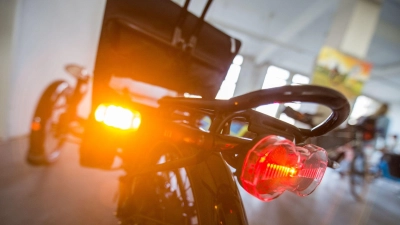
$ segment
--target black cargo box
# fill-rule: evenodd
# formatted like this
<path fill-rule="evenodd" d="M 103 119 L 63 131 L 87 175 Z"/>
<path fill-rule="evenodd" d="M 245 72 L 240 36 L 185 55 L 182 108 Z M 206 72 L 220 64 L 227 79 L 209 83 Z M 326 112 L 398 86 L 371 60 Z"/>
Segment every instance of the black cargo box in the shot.
<path fill-rule="evenodd" d="M 187 92 L 191 94 L 200 95 L 204 98 L 214 98 L 216 95 L 233 59 L 238 52 L 241 44 L 239 40 L 233 38 L 209 24 L 198 17 L 188 12 L 184 8 L 169 0 L 108 0 L 106 6 L 94 73 L 93 102 L 97 102 L 96 98 L 100 97 L 107 87 L 107 83 L 112 75 L 120 77 L 128 77 L 135 80 L 160 86 L 181 93 Z M 181 37 L 184 43 L 175 40 L 177 27 L 180 31 Z M 190 40 L 193 35 L 197 40 L 193 48 L 183 46 L 189 46 Z"/>

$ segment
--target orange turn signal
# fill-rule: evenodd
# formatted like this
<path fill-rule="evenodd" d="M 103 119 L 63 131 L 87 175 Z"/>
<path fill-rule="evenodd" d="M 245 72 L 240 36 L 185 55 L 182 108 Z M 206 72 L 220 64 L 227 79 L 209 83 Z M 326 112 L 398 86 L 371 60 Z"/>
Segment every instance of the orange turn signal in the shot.
<path fill-rule="evenodd" d="M 96 121 L 101 122 L 111 127 L 118 128 L 124 130 L 137 130 L 141 123 L 141 114 L 137 111 L 131 110 L 120 106 L 100 104 L 97 108 L 95 112 L 95 117 Z"/>

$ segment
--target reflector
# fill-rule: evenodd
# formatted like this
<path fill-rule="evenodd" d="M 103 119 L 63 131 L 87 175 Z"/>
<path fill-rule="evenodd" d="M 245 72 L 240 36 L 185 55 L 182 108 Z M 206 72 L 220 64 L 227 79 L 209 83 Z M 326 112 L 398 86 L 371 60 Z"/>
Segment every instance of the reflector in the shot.
<path fill-rule="evenodd" d="M 96 121 L 101 122 L 109 126 L 117 128 L 124 130 L 133 129 L 135 130 L 139 128 L 141 121 L 141 116 L 139 112 L 130 110 L 119 106 L 111 105 L 100 104 L 97 108 L 95 112 L 95 117 Z"/>
<path fill-rule="evenodd" d="M 248 152 L 243 164 L 240 180 L 244 189 L 254 196 L 264 201 L 270 201 L 281 195 L 284 191 L 288 190 L 293 192 L 300 196 L 306 196 L 313 192 L 322 179 L 326 168 L 328 158 L 325 150 L 313 145 L 307 145 L 302 147 L 296 146 L 290 141 L 278 136 L 270 135 L 261 140 Z"/>
<path fill-rule="evenodd" d="M 31 130 L 33 131 L 37 131 L 41 129 L 41 125 L 40 122 L 33 121 L 31 124 Z"/>

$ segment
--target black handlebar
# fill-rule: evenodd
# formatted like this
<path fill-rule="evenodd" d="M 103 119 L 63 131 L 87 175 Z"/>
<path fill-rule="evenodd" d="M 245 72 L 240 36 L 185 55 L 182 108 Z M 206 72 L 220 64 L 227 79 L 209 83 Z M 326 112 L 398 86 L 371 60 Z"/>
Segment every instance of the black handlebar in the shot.
<path fill-rule="evenodd" d="M 176 98 L 166 97 L 159 100 L 161 107 L 189 108 L 202 111 L 213 114 L 217 117 L 223 115 L 219 119 L 215 119 L 215 127 L 214 132 L 205 132 L 195 127 L 171 121 L 165 121 L 170 124 L 160 127 L 168 127 L 168 137 L 173 138 L 178 137 L 188 143 L 194 144 L 203 148 L 215 151 L 239 153 L 244 150 L 248 151 L 248 147 L 256 142 L 264 135 L 262 126 L 266 125 L 267 132 L 272 132 L 268 129 L 273 129 L 276 134 L 286 132 L 294 135 L 296 140 L 304 140 L 308 137 L 319 136 L 328 132 L 340 125 L 348 117 L 350 110 L 350 106 L 346 98 L 340 93 L 334 90 L 319 86 L 306 85 L 302 86 L 286 86 L 261 90 L 242 95 L 228 100 L 209 100 L 189 98 Z M 261 105 L 277 103 L 295 102 L 293 101 L 316 103 L 329 107 L 332 111 L 331 115 L 323 122 L 317 126 L 311 129 L 300 129 L 290 124 L 285 123 L 275 118 L 262 114 L 251 109 Z M 249 129 L 252 121 L 261 127 L 260 137 L 254 139 L 250 139 L 226 135 L 220 132 L 227 122 L 236 116 L 246 118 L 250 118 Z M 163 170 L 189 165 L 202 161 L 211 151 L 200 151 L 194 155 L 180 159 L 150 167 L 136 174 L 141 174 L 147 172 Z M 230 159 L 228 163 L 237 169 L 242 159 L 235 156 Z M 332 161 L 328 161 L 329 167 L 335 167 L 336 164 Z M 165 135 L 166 131 L 162 128 L 161 132 Z M 224 158 L 228 160 L 230 156 L 225 155 Z"/>
<path fill-rule="evenodd" d="M 251 108 L 259 106 L 259 105 L 275 103 L 284 103 L 296 101 L 302 102 L 317 103 L 328 107 L 333 111 L 328 118 L 320 124 L 310 130 L 308 134 L 304 134 L 310 137 L 319 136 L 325 134 L 338 126 L 346 120 L 350 112 L 350 106 L 345 96 L 337 91 L 326 87 L 310 85 L 305 85 L 301 86 L 285 86 L 257 91 L 233 98 L 230 100 L 237 102 L 238 108 Z"/>
<path fill-rule="evenodd" d="M 317 103 L 329 107 L 332 111 L 332 112 L 327 119 L 318 125 L 310 129 L 301 129 L 302 135 L 309 137 L 320 136 L 334 129 L 346 120 L 350 112 L 350 106 L 344 95 L 332 89 L 320 86 L 310 85 L 300 85 L 298 86 L 285 86 L 260 90 L 252 92 L 226 100 L 208 100 L 200 99 L 178 98 L 164 98 L 160 100 L 160 104 L 175 105 L 180 105 L 197 108 L 205 109 L 209 109 L 221 112 L 236 112 L 253 108 L 263 105 L 275 103 L 302 102 Z"/>

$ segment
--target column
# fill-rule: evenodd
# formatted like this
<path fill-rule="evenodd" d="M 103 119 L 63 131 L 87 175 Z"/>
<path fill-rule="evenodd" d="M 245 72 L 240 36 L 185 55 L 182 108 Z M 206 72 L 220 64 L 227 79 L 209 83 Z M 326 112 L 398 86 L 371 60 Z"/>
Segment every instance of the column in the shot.
<path fill-rule="evenodd" d="M 331 28 L 327 38 L 325 44 L 334 48 L 338 49 L 343 52 L 361 59 L 364 59 L 366 55 L 377 24 L 379 20 L 381 5 L 380 1 L 364 0 L 341 0 Z"/>
<path fill-rule="evenodd" d="M 254 58 L 249 56 L 244 56 L 244 58 L 243 63 L 241 67 L 241 71 L 238 79 L 236 88 L 234 94 L 234 96 L 236 96 L 244 94 L 253 91 L 261 89 L 265 76 L 267 70 L 269 65 L 257 65 Z"/>
<path fill-rule="evenodd" d="M 341 0 L 338 6 L 338 8 L 331 27 L 325 42 L 325 45 L 339 50 L 344 53 L 355 57 L 361 59 L 365 58 L 372 39 L 375 32 L 376 26 L 379 20 L 379 16 L 381 7 L 381 1 L 369 0 Z M 330 110 L 325 107 L 318 107 L 317 112 L 326 115 L 316 119 L 316 122 L 320 122 L 330 114 Z"/>

